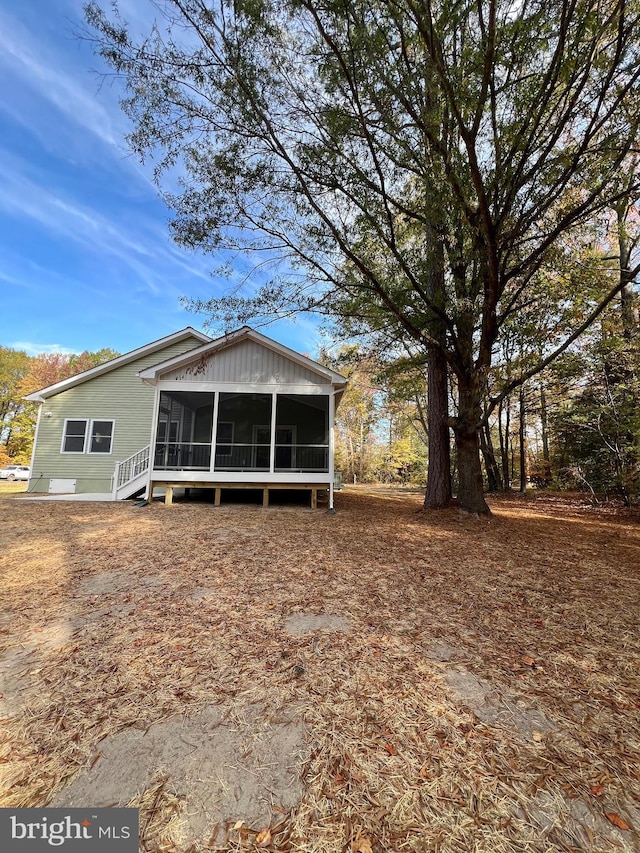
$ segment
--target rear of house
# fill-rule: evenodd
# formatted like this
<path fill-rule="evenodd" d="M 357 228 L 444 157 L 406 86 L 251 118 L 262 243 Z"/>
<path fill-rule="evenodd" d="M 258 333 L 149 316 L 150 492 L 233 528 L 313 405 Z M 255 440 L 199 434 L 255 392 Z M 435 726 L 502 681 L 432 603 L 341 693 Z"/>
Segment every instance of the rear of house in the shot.
<path fill-rule="evenodd" d="M 123 460 L 149 444 L 155 397 L 154 389 L 144 384 L 137 375 L 140 371 L 162 359 L 179 355 L 211 339 L 190 327 L 128 353 L 102 365 L 30 395 L 27 399 L 40 403 L 28 492 L 90 493 L 112 493 L 116 460 Z"/>
<path fill-rule="evenodd" d="M 175 488 L 214 488 L 216 504 L 225 488 L 254 488 L 263 490 L 265 504 L 271 488 L 309 489 L 315 506 L 318 489 L 328 489 L 332 506 L 334 473 L 333 460 L 333 425 L 335 410 L 346 385 L 344 377 L 246 326 L 214 341 L 190 328 L 114 361 L 30 397 L 41 404 L 29 491 L 111 492 L 116 499 L 163 489 L 169 504 Z"/>

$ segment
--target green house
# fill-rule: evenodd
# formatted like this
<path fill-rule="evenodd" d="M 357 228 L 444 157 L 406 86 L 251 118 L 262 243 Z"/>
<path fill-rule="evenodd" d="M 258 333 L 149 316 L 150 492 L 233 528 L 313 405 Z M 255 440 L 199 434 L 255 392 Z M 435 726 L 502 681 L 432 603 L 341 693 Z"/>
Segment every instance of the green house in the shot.
<path fill-rule="evenodd" d="M 335 411 L 346 385 L 346 378 L 246 326 L 215 340 L 189 327 L 27 397 L 40 404 L 29 486 L 30 492 L 95 493 L 117 500 L 164 490 L 168 504 L 175 489 L 214 488 L 216 504 L 220 503 L 222 488 L 261 488 L 266 504 L 270 489 L 288 488 L 308 489 L 314 506 L 319 488 L 328 490 L 332 507 L 334 478 L 333 427 Z"/>

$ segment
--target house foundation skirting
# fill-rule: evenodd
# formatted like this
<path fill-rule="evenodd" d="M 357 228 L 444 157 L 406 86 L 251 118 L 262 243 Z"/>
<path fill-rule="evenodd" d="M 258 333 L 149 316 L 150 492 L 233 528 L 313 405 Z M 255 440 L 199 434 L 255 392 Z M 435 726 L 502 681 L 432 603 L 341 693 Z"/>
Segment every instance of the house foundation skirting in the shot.
<path fill-rule="evenodd" d="M 213 489 L 215 493 L 214 503 L 216 507 L 221 505 L 221 493 L 223 489 L 263 490 L 263 506 L 269 506 L 269 491 L 274 490 L 306 490 L 310 492 L 310 504 L 312 509 L 316 509 L 318 504 L 318 490 L 330 491 L 330 483 L 262 483 L 258 482 L 244 483 L 215 482 L 205 481 L 178 481 L 154 480 L 149 483 L 148 496 L 152 497 L 154 489 L 162 487 L 165 491 L 165 505 L 170 506 L 173 501 L 173 491 L 177 488 L 183 488 L 188 493 L 189 489 Z"/>

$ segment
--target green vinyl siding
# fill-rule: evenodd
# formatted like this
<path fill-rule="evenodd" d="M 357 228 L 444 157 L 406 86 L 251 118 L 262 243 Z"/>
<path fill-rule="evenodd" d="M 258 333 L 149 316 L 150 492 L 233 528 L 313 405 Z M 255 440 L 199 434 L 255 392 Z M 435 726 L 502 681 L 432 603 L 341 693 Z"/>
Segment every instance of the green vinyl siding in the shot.
<path fill-rule="evenodd" d="M 201 341 L 194 338 L 187 338 L 87 381 L 49 398 L 42 404 L 29 491 L 48 492 L 50 479 L 76 479 L 76 492 L 110 492 L 116 462 L 124 460 L 150 443 L 155 389 L 144 383 L 136 374 L 142 370 L 201 345 Z M 111 454 L 76 453 L 66 454 L 61 452 L 65 419 L 114 420 Z"/>

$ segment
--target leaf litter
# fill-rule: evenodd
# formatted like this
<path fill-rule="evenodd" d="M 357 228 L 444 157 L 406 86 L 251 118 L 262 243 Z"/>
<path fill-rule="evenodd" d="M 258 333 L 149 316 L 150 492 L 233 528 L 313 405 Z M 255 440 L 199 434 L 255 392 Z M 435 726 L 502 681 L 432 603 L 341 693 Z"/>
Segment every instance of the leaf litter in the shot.
<path fill-rule="evenodd" d="M 3 503 L 2 616 L 0 623 L 4 739 L 0 756 L 1 806 L 43 806 L 61 797 L 75 778 L 100 769 L 100 747 L 122 732 L 150 732 L 175 718 L 195 721 L 215 707 L 223 719 L 247 717 L 264 734 L 285 717 L 302 721 L 305 741 L 298 765 L 302 794 L 293 808 L 273 797 L 269 824 L 247 822 L 242 814 L 228 815 L 223 841 L 216 825 L 188 844 L 179 830 L 191 803 L 174 774 L 150 767 L 143 786 L 125 804 L 140 807 L 141 850 L 198 853 L 202 850 L 355 851 L 630 851 L 640 849 L 640 641 L 640 524 L 632 511 L 594 511 L 576 501 L 495 499 L 491 521 L 469 518 L 452 511 L 421 513 L 419 496 L 359 489 L 338 495 L 335 516 L 300 508 L 209 505 L 195 502 L 135 509 L 129 505 Z"/>

